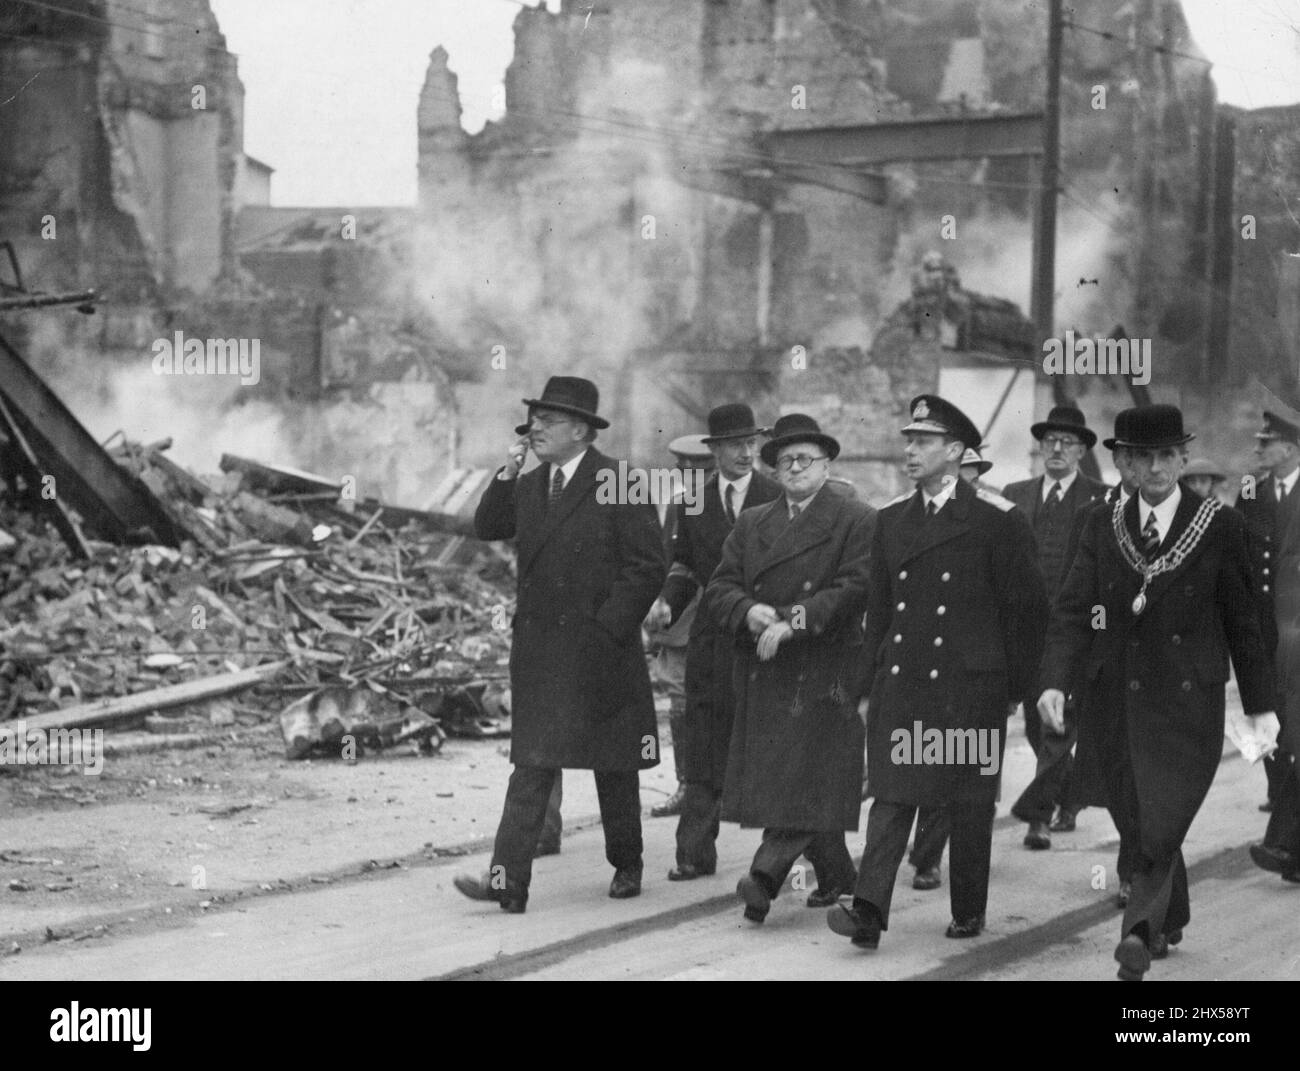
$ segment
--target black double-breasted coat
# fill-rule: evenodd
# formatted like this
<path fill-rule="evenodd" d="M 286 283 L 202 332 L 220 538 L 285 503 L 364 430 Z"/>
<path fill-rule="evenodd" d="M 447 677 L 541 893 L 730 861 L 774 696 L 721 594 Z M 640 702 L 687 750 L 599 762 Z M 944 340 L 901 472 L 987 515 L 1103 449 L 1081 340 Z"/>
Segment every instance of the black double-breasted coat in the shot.
<path fill-rule="evenodd" d="M 856 711 L 851 685 L 861 657 L 862 623 L 876 510 L 822 487 L 796 520 L 790 521 L 785 496 L 741 514 L 724 544 L 721 561 L 708 586 L 705 607 L 719 628 L 734 641 L 735 712 L 720 817 L 747 826 L 815 832 L 841 832 L 858 828 L 864 727 Z M 770 661 L 760 662 L 746 624 L 746 614 L 756 602 L 772 606 L 796 630 Z"/>
<path fill-rule="evenodd" d="M 474 515 L 476 532 L 481 539 L 517 539 L 518 594 L 511 646 L 512 722 L 511 761 L 517 765 L 617 771 L 643 770 L 659 763 L 659 751 L 653 698 L 641 636 L 641 623 L 662 588 L 667 569 L 659 522 L 653 505 L 601 501 L 597 494 L 601 470 L 617 473 L 620 463 L 589 447 L 556 504 L 547 505 L 551 466 L 543 464 L 513 480 L 491 480 Z"/>
<path fill-rule="evenodd" d="M 683 773 L 686 781 L 708 783 L 720 792 L 724 781 L 734 713 L 734 695 L 732 687 L 733 637 L 720 631 L 707 609 L 699 608 L 692 622 L 686 658 L 686 759 Z M 697 591 L 707 584 L 721 560 L 723 545 L 732 528 L 719 495 L 719 476 L 714 472 L 704 484 L 701 508 L 696 514 L 687 513 L 684 507 L 675 507 L 677 532 L 674 548 L 674 565 L 663 592 L 676 622 Z M 736 514 L 771 501 L 783 493 L 779 484 L 761 473 L 754 472 Z"/>
<path fill-rule="evenodd" d="M 1113 506 L 1087 511 L 1078 549 L 1057 601 L 1043 659 L 1042 686 L 1069 692 L 1072 686 L 1082 691 L 1079 749 L 1080 773 L 1114 763 L 1117 743 L 1126 739 L 1138 802 L 1142 854 L 1155 860 L 1176 854 L 1219 766 L 1223 745 L 1226 685 L 1231 658 L 1246 714 L 1272 710 L 1274 695 L 1270 660 L 1263 643 L 1251 588 L 1244 522 L 1232 509 L 1217 510 L 1198 544 L 1178 568 L 1151 581 L 1140 615 L 1132 607 L 1142 578 L 1124 559 L 1113 526 Z M 1172 525 L 1157 553 L 1165 554 L 1186 530 L 1203 500 L 1184 486 Z M 1140 546 L 1138 495 L 1132 495 L 1122 509 L 1122 520 L 1136 546 Z M 1124 733 L 1116 731 L 1116 719 L 1123 718 Z"/>
<path fill-rule="evenodd" d="M 1246 520 L 1246 541 L 1250 564 L 1252 587 L 1258 609 L 1264 642 L 1270 651 L 1275 649 L 1278 639 L 1274 609 L 1278 564 L 1277 559 L 1288 530 L 1295 525 L 1295 518 L 1300 507 L 1300 482 L 1284 504 L 1277 503 L 1277 486 L 1272 476 L 1264 475 L 1257 478 L 1252 486 L 1244 487 L 1234 507 Z"/>
<path fill-rule="evenodd" d="M 866 622 L 866 657 L 857 691 L 870 696 L 867 724 L 868 791 L 879 800 L 916 805 L 940 805 L 950 800 L 961 778 L 985 776 L 979 764 L 895 762 L 898 729 L 913 737 L 917 729 L 963 730 L 997 730 L 999 749 L 1004 745 L 1008 704 L 1025 692 L 1036 673 L 1048 608 L 1028 520 L 1007 500 L 958 480 L 951 499 L 928 519 L 920 490 L 882 508 L 876 532 Z"/>

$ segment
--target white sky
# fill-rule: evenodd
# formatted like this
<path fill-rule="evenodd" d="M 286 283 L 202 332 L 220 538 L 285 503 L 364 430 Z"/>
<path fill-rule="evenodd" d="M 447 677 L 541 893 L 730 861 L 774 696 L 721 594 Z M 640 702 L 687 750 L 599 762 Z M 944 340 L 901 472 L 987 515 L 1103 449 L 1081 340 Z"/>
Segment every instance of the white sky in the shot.
<path fill-rule="evenodd" d="M 459 75 L 465 126 L 472 131 L 499 113 L 491 107 L 513 49 L 511 26 L 522 0 L 210 0 L 230 49 L 239 56 L 239 73 L 245 85 L 245 151 L 276 168 L 272 183 L 272 203 L 290 205 L 414 204 L 416 192 L 416 107 L 431 51 L 440 43 L 449 51 L 451 68 Z M 1294 103 L 1300 98 L 1300 0 L 1181 0 L 1195 40 L 1212 61 L 1221 101 L 1247 108 Z M 554 11 L 560 0 L 547 0 Z"/>

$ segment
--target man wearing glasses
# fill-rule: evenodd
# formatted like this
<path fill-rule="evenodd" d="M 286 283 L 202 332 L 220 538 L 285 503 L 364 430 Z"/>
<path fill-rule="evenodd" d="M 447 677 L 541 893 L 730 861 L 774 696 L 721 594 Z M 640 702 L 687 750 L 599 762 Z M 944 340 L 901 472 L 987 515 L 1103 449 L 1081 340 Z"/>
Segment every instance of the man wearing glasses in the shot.
<path fill-rule="evenodd" d="M 1037 546 L 1038 560 L 1051 606 L 1063 581 L 1067 546 L 1076 510 L 1100 500 L 1107 491 L 1106 485 L 1078 471 L 1083 455 L 1096 444 L 1096 434 L 1088 428 L 1082 411 L 1070 406 L 1053 407 L 1046 420 L 1032 425 L 1031 433 L 1041 445 L 1045 474 L 1039 478 L 1013 483 L 1004 488 L 1003 496 L 1018 505 L 1030 522 Z M 1023 844 L 1032 851 L 1051 848 L 1050 831 L 1073 832 L 1077 810 L 1070 787 L 1071 754 L 1078 733 L 1072 709 L 1064 734 L 1044 730 L 1037 712 L 1036 681 L 1023 699 L 1026 735 L 1037 758 L 1036 776 L 1012 808 L 1013 815 L 1030 825 Z"/>
<path fill-rule="evenodd" d="M 764 830 L 761 844 L 738 888 L 746 919 L 761 923 L 799 856 L 806 854 L 826 897 L 850 890 L 856 876 L 843 836 L 859 824 L 864 729 L 851 694 L 862 652 L 862 619 L 866 601 L 870 546 L 876 518 L 874 509 L 824 487 L 840 445 L 809 416 L 790 413 L 778 419 L 759 456 L 776 470 L 783 493 L 770 503 L 741 513 L 723 546 L 722 559 L 707 588 L 704 609 L 735 646 L 735 713 L 722 802 L 721 819 Z"/>
<path fill-rule="evenodd" d="M 608 895 L 619 900 L 641 892 L 643 849 L 638 770 L 658 765 L 659 754 L 653 698 L 641 637 L 641 624 L 665 581 L 666 561 L 654 505 L 602 501 L 597 492 L 601 472 L 619 464 L 592 446 L 597 430 L 610 426 L 598 413 L 598 388 L 585 378 L 551 377 L 540 399 L 525 399 L 530 417 L 507 452 L 507 462 L 485 489 L 475 516 L 476 534 L 484 540 L 516 539 L 519 594 L 512 629 L 510 668 L 512 691 L 511 775 L 488 874 L 456 877 L 455 888 L 472 899 L 496 902 L 511 914 L 526 910 L 534 860 L 548 802 L 562 768 L 594 770 L 608 861 L 615 870 Z M 520 475 L 529 446 L 542 464 Z"/>

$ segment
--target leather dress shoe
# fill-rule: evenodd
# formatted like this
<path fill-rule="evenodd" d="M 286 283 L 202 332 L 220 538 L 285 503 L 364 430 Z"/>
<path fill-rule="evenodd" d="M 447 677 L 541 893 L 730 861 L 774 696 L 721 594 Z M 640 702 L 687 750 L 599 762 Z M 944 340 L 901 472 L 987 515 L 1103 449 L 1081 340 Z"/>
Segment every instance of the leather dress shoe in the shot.
<path fill-rule="evenodd" d="M 1117 975 L 1119 980 L 1130 981 L 1141 981 L 1150 966 L 1151 955 L 1145 943 L 1139 935 L 1131 933 L 1120 942 L 1115 951 L 1114 958 L 1120 965 Z"/>
<path fill-rule="evenodd" d="M 961 939 L 975 937 L 982 933 L 985 922 L 985 916 L 981 915 L 963 920 L 952 919 L 944 935 L 949 938 Z"/>
<path fill-rule="evenodd" d="M 739 880 L 737 887 L 737 893 L 745 904 L 744 917 L 749 921 L 759 923 L 763 922 L 770 908 L 771 898 L 767 891 L 753 873 L 748 873 Z"/>
<path fill-rule="evenodd" d="M 1116 904 L 1119 909 L 1125 909 L 1128 905 L 1131 894 L 1131 881 L 1123 881 L 1117 894 L 1116 899 Z"/>
<path fill-rule="evenodd" d="M 535 858 L 557 855 L 561 853 L 561 844 L 558 840 L 553 842 L 539 843 L 535 851 Z"/>
<path fill-rule="evenodd" d="M 1049 832 L 1074 832 L 1076 828 L 1076 812 L 1066 807 L 1061 807 L 1049 827 Z"/>
<path fill-rule="evenodd" d="M 1029 824 L 1029 829 L 1023 841 L 1025 847 L 1031 850 L 1041 850 L 1050 849 L 1051 845 L 1048 823 L 1041 821 L 1034 821 Z"/>
<path fill-rule="evenodd" d="M 664 802 L 651 808 L 650 813 L 651 817 L 667 817 L 680 815 L 683 806 L 685 791 L 684 786 L 679 785 L 675 792 Z"/>
<path fill-rule="evenodd" d="M 714 875 L 716 871 L 716 866 L 711 868 L 702 868 L 688 863 L 686 864 L 678 864 L 667 872 L 667 880 L 674 882 L 687 881 Z"/>
<path fill-rule="evenodd" d="M 1300 874 L 1300 862 L 1293 853 L 1284 849 L 1274 848 L 1262 843 L 1251 845 L 1249 849 L 1251 857 L 1255 864 L 1261 868 L 1284 876 Z"/>
<path fill-rule="evenodd" d="M 826 916 L 828 927 L 837 935 L 849 937 L 855 946 L 867 949 L 878 949 L 882 925 L 878 912 L 871 908 L 856 906 L 850 909 L 838 903 L 829 909 Z"/>
<path fill-rule="evenodd" d="M 852 888 L 843 888 L 839 887 L 823 888 L 819 887 L 809 894 L 806 899 L 806 906 L 810 908 L 824 908 L 836 904 L 842 896 L 852 895 Z"/>
<path fill-rule="evenodd" d="M 616 899 L 626 899 L 635 897 L 641 894 L 642 872 L 642 866 L 617 868 L 609 888 L 609 897 Z"/>
<path fill-rule="evenodd" d="M 926 891 L 938 888 L 941 884 L 941 877 L 938 867 L 923 869 L 917 869 L 912 882 L 913 889 Z"/>
<path fill-rule="evenodd" d="M 1150 954 L 1152 959 L 1163 959 L 1167 957 L 1170 947 L 1178 945 L 1183 940 L 1183 932 L 1180 928 L 1165 934 L 1158 934 L 1151 943 Z"/>
<path fill-rule="evenodd" d="M 528 898 L 527 893 L 520 890 L 518 886 L 494 887 L 490 873 L 486 873 L 480 877 L 469 875 L 456 875 L 453 880 L 454 887 L 471 900 L 496 902 L 507 913 L 524 913 Z"/>
<path fill-rule="evenodd" d="M 1265 813 L 1271 813 L 1275 807 L 1271 800 L 1257 806 L 1259 811 Z"/>

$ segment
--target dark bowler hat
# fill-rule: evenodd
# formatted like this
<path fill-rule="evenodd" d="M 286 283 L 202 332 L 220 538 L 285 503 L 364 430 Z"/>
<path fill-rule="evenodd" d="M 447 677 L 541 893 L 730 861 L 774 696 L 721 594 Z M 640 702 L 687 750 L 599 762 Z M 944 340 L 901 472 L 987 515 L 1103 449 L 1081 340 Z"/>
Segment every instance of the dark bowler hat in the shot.
<path fill-rule="evenodd" d="M 760 451 L 760 456 L 764 463 L 771 467 L 775 466 L 778 452 L 781 448 L 792 443 L 809 442 L 819 445 L 825 450 L 828 457 L 833 460 L 840 451 L 840 445 L 834 438 L 821 432 L 819 425 L 811 416 L 799 413 L 791 413 L 779 417 L 772 429 L 772 438 L 765 442 Z"/>
<path fill-rule="evenodd" d="M 957 407 L 936 395 L 928 394 L 915 397 L 911 403 L 911 423 L 902 429 L 904 433 L 946 434 L 954 437 L 966 447 L 978 447 L 982 436 L 971 420 Z"/>
<path fill-rule="evenodd" d="M 668 448 L 670 452 L 679 458 L 695 461 L 703 461 L 712 458 L 712 454 L 705 442 L 705 438 L 697 434 L 681 435 L 670 442 Z"/>
<path fill-rule="evenodd" d="M 1300 428 L 1295 424 L 1265 410 L 1263 414 L 1264 425 L 1261 431 L 1256 433 L 1255 437 L 1262 440 L 1278 439 L 1300 445 Z"/>
<path fill-rule="evenodd" d="M 983 459 L 979 448 L 967 447 L 961 460 L 960 467 L 975 466 L 977 470 L 977 474 L 981 476 L 988 472 L 994 466 L 991 461 Z"/>
<path fill-rule="evenodd" d="M 589 380 L 577 377 L 553 376 L 548 380 L 540 399 L 523 399 L 530 412 L 537 408 L 557 410 L 575 416 L 592 427 L 598 429 L 608 428 L 610 422 L 596 415 L 599 401 L 598 388 Z M 516 429 L 518 434 L 524 434 L 529 429 L 526 423 Z"/>
<path fill-rule="evenodd" d="M 771 428 L 757 427 L 751 407 L 742 403 L 729 403 L 713 408 L 707 418 L 709 433 L 702 441 L 707 444 L 718 442 L 734 438 L 748 438 L 769 432 Z"/>
<path fill-rule="evenodd" d="M 1054 430 L 1078 435 L 1089 450 L 1096 444 L 1097 436 L 1091 429 L 1087 428 L 1085 416 L 1078 408 L 1071 406 L 1056 406 L 1050 410 L 1047 420 L 1031 425 L 1031 433 L 1036 440 L 1041 440 L 1049 430 Z"/>
<path fill-rule="evenodd" d="M 1112 450 L 1118 447 L 1153 448 L 1182 445 L 1194 439 L 1196 435 L 1184 432 L 1182 412 L 1176 406 L 1160 404 L 1125 409 L 1115 417 L 1115 433 L 1114 438 L 1104 440 L 1103 445 Z"/>

